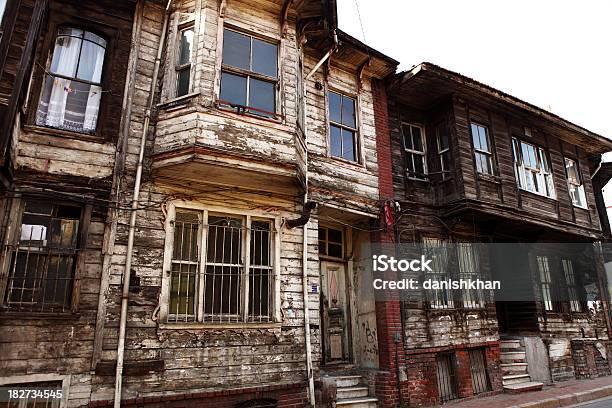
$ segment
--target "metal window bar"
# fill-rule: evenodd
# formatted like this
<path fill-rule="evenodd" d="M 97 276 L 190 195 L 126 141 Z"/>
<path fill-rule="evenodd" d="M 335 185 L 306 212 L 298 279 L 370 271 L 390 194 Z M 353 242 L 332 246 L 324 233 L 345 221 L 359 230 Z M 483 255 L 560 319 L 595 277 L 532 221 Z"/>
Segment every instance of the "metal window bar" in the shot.
<path fill-rule="evenodd" d="M 477 250 L 472 243 L 457 243 L 457 248 L 459 275 L 460 279 L 471 280 L 476 280 L 481 276 L 480 269 L 479 255 Z M 481 289 L 462 289 L 463 308 L 482 308 L 485 304 L 485 292 Z"/>
<path fill-rule="evenodd" d="M 442 403 L 453 400 L 458 398 L 458 394 L 456 380 L 454 358 L 454 354 L 450 353 L 442 353 L 437 355 L 436 360 L 437 373 L 438 393 L 440 400 Z"/>
<path fill-rule="evenodd" d="M 470 364 L 472 381 L 472 386 L 474 394 L 479 394 L 485 392 L 491 391 L 491 386 L 486 367 L 486 358 L 484 349 L 474 349 L 469 351 Z"/>
<path fill-rule="evenodd" d="M 69 311 L 71 306 L 77 256 L 79 251 L 77 244 L 77 236 L 79 228 L 80 209 L 55 205 L 43 205 L 41 209 L 30 209 L 28 204 L 22 216 L 22 222 L 17 243 L 6 245 L 3 252 L 4 259 L 8 260 L 8 272 L 4 283 L 6 288 L 4 302 L 4 308 L 13 311 L 61 313 Z M 73 211 L 72 215 L 67 215 L 69 211 Z"/>
<path fill-rule="evenodd" d="M 271 225 L 269 221 L 252 221 L 250 232 L 250 251 L 248 307 L 248 320 L 252 322 L 268 322 L 272 320 L 273 306 L 274 281 L 273 260 L 271 249 L 272 236 Z"/>
<path fill-rule="evenodd" d="M 29 395 L 24 393 L 25 398 L 11 398 L 10 393 L 7 401 L 0 401 L 0 408 L 59 408 L 61 404 L 62 398 L 58 396 L 57 392 L 62 390 L 62 382 L 56 381 L 51 382 L 43 382 L 16 384 L 7 385 L 4 388 L 16 390 L 31 390 Z M 47 395 L 45 398 L 45 392 Z"/>
<path fill-rule="evenodd" d="M 563 259 L 562 264 L 569 297 L 570 311 L 578 313 L 582 311 L 582 307 L 581 302 L 578 295 L 578 290 L 572 261 L 568 259 Z"/>
<path fill-rule="evenodd" d="M 432 260 L 432 271 L 426 272 L 425 279 L 430 279 L 440 281 L 449 279 L 448 270 L 448 248 L 438 239 L 428 238 L 423 241 L 423 247 L 424 253 L 427 258 Z M 454 307 L 452 292 L 450 289 L 432 289 L 427 292 L 430 307 L 434 309 L 448 309 Z"/>
<path fill-rule="evenodd" d="M 544 304 L 545 310 L 552 311 L 554 310 L 554 303 L 551 294 L 551 289 L 552 283 L 549 264 L 548 258 L 544 256 L 537 256 L 537 261 L 540 278 L 541 287 L 542 295 L 542 300 Z"/>

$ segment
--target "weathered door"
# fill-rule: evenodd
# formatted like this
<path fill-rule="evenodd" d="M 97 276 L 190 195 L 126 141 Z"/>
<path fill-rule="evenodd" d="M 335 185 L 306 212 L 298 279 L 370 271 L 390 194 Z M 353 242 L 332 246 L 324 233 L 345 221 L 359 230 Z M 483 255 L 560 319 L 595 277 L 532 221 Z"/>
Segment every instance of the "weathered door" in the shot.
<path fill-rule="evenodd" d="M 322 314 L 324 349 L 323 364 L 350 362 L 350 348 L 347 334 L 350 332 L 350 311 L 348 299 L 346 268 L 344 264 L 335 262 L 321 261 L 321 282 L 322 294 L 321 292 L 322 305 L 321 310 Z"/>

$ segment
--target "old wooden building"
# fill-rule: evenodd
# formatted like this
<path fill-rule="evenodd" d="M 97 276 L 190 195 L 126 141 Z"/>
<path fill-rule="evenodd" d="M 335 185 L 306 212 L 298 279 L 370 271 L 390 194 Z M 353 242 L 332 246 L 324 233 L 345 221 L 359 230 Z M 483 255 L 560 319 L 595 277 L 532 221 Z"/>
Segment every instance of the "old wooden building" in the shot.
<path fill-rule="evenodd" d="M 418 406 L 502 390 L 502 385 L 609 374 L 609 321 L 584 298 L 575 303 L 550 302 L 540 284 L 528 278 L 543 264 L 557 276 L 568 276 L 561 258 L 534 253 L 515 266 L 534 287 L 538 300 L 513 304 L 492 298 L 449 299 L 445 297 L 419 302 L 382 301 L 373 295 L 369 251 L 378 244 L 458 242 L 484 275 L 503 268 L 488 254 L 475 254 L 469 243 L 596 242 L 603 238 L 591 179 L 600 154 L 612 149 L 610 141 L 533 106 L 460 75 L 426 63 L 398 75 L 398 62 L 339 30 L 335 0 L 7 0 L 0 11 L 0 217 L 0 386 L 61 389 L 61 397 L 49 398 L 49 406 L 218 407 L 377 407 Z"/>

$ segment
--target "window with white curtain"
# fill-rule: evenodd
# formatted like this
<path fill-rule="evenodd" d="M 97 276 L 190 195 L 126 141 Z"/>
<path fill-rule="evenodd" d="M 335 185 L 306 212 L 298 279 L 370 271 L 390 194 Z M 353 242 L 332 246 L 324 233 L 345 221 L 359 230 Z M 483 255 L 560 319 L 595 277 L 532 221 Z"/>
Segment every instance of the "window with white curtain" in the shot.
<path fill-rule="evenodd" d="M 102 73 L 107 43 L 104 39 L 93 33 L 76 28 L 66 27 L 60 27 L 56 37 L 54 49 L 44 77 L 41 96 L 36 114 L 36 125 L 83 133 L 94 133 L 96 129 L 102 93 Z"/>
<path fill-rule="evenodd" d="M 573 205 L 582 208 L 586 208 L 586 199 L 584 187 L 580 175 L 577 163 L 573 159 L 565 158 L 566 175 L 567 177 L 568 187 L 570 195 Z"/>
<path fill-rule="evenodd" d="M 545 150 L 542 148 L 529 143 L 524 142 L 516 138 L 513 138 L 513 151 L 517 181 L 520 188 L 537 194 L 551 198 L 555 198 L 555 193 L 551 168 L 550 168 Z"/>

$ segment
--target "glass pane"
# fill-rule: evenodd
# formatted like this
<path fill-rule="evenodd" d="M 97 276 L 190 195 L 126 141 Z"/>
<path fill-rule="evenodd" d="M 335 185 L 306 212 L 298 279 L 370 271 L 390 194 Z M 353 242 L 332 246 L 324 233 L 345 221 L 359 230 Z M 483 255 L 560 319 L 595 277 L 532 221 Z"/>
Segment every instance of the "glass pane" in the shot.
<path fill-rule="evenodd" d="M 342 96 L 334 92 L 328 92 L 329 114 L 329 120 L 337 123 L 341 123 L 341 119 L 342 111 L 341 113 Z"/>
<path fill-rule="evenodd" d="M 189 93 L 190 83 L 190 73 L 191 75 L 190 69 L 184 69 L 177 72 L 177 79 L 176 96 L 178 97 L 186 95 Z"/>
<path fill-rule="evenodd" d="M 331 147 L 330 152 L 332 156 L 338 157 L 342 157 L 342 145 L 341 128 L 331 125 L 330 128 L 330 143 Z"/>
<path fill-rule="evenodd" d="M 251 265 L 264 266 L 271 266 L 270 249 L 271 236 L 270 233 L 270 223 L 265 221 L 252 221 L 251 230 L 250 257 Z"/>
<path fill-rule="evenodd" d="M 266 42 L 253 38 L 252 43 L 252 66 L 251 70 L 255 72 L 273 77 L 277 77 L 277 45 Z"/>
<path fill-rule="evenodd" d="M 423 146 L 422 139 L 421 128 L 414 126 L 411 127 L 413 144 L 413 149 L 417 151 L 423 151 Z"/>
<path fill-rule="evenodd" d="M 58 30 L 58 35 L 72 36 L 77 37 L 83 37 L 83 30 L 75 28 L 69 27 L 60 27 Z"/>
<path fill-rule="evenodd" d="M 410 175 L 411 176 L 415 175 L 414 174 L 414 165 L 413 156 L 415 156 L 414 154 L 410 153 L 406 153 L 406 168 Z"/>
<path fill-rule="evenodd" d="M 172 260 L 181 260 L 193 262 L 198 262 L 199 258 L 198 253 L 198 240 L 199 220 L 198 213 L 194 212 L 182 212 L 177 212 L 175 221 L 173 251 Z"/>
<path fill-rule="evenodd" d="M 52 220 L 51 227 L 51 241 L 50 246 L 54 248 L 72 248 L 76 249 L 77 244 L 78 220 L 68 220 L 56 218 Z"/>
<path fill-rule="evenodd" d="M 106 48 L 107 42 L 101 37 L 93 33 L 89 32 L 85 32 L 84 35 L 84 39 L 90 41 L 91 41 L 105 48 Z"/>
<path fill-rule="evenodd" d="M 342 124 L 343 124 L 352 128 L 356 128 L 355 101 L 351 98 L 346 97 L 342 97 Z"/>
<path fill-rule="evenodd" d="M 246 96 L 246 85 L 247 81 L 246 77 L 239 76 L 225 72 L 223 72 L 221 78 L 220 99 L 230 103 L 245 106 L 247 105 Z"/>
<path fill-rule="evenodd" d="M 318 236 L 319 240 L 326 240 L 326 237 L 327 229 L 323 228 L 319 228 L 318 231 Z"/>
<path fill-rule="evenodd" d="M 424 167 L 424 156 L 420 155 L 415 155 L 413 156 L 414 160 L 414 171 L 417 176 L 421 176 L 425 174 Z"/>
<path fill-rule="evenodd" d="M 579 184 L 579 180 L 576 163 L 572 160 L 568 159 L 565 159 L 565 163 L 567 172 L 568 181 L 569 181 L 574 184 Z"/>
<path fill-rule="evenodd" d="M 328 245 L 328 256 L 339 258 L 342 258 L 342 246 L 338 244 L 334 244 L 330 243 Z"/>
<path fill-rule="evenodd" d="M 413 147 L 411 133 L 411 126 L 409 125 L 402 125 L 402 134 L 404 141 L 404 148 L 409 149 L 413 150 Z"/>
<path fill-rule="evenodd" d="M 447 126 L 441 125 L 438 128 L 439 142 L 439 144 L 440 152 L 449 148 L 449 138 L 446 127 Z"/>
<path fill-rule="evenodd" d="M 250 68 L 250 37 L 230 30 L 224 29 L 223 50 L 223 63 L 235 67 L 247 70 Z"/>
<path fill-rule="evenodd" d="M 65 36 L 58 36 L 56 40 L 51 64 L 50 68 L 50 72 L 70 77 L 75 77 L 82 42 L 81 38 L 77 38 Z"/>
<path fill-rule="evenodd" d="M 229 264 L 242 264 L 242 220 L 238 218 L 233 218 L 218 216 L 209 216 L 207 258 L 209 262 Z"/>
<path fill-rule="evenodd" d="M 471 126 L 471 130 L 474 147 L 476 149 L 481 149 L 479 133 L 478 127 L 476 124 L 472 123 Z"/>
<path fill-rule="evenodd" d="M 193 44 L 194 32 L 192 28 L 180 31 L 179 50 L 177 65 L 182 65 L 187 64 L 191 62 Z"/>
<path fill-rule="evenodd" d="M 82 48 L 78 66 L 77 78 L 92 82 L 99 83 L 101 82 L 102 71 L 105 53 L 105 49 L 99 45 L 88 41 L 84 41 Z"/>
<path fill-rule="evenodd" d="M 329 239 L 328 237 L 329 242 L 336 243 L 342 243 L 342 232 L 341 230 L 333 229 L 328 229 L 328 233 Z"/>
<path fill-rule="evenodd" d="M 251 78 L 250 81 L 249 102 L 248 106 L 268 112 L 275 113 L 275 84 Z M 252 113 L 261 113 L 255 111 Z"/>
<path fill-rule="evenodd" d="M 46 214 L 48 215 L 52 214 L 54 206 L 50 203 L 31 200 L 27 200 L 25 206 L 25 212 L 29 213 L 42 214 Z"/>
<path fill-rule="evenodd" d="M 342 157 L 348 160 L 355 161 L 356 160 L 355 153 L 354 132 L 346 130 L 347 129 L 342 129 Z"/>
<path fill-rule="evenodd" d="M 480 149 L 485 151 L 490 152 L 490 150 L 488 140 L 488 132 L 487 128 L 480 126 L 479 127 Z"/>
<path fill-rule="evenodd" d="M 169 312 L 171 314 L 182 315 L 191 315 L 195 314 L 194 308 L 195 304 L 195 295 L 196 293 L 195 286 L 197 270 L 197 265 L 179 264 L 173 264 L 172 267 Z"/>
<path fill-rule="evenodd" d="M 49 217 L 26 214 L 24 214 L 22 218 L 22 222 L 20 236 L 20 245 L 41 247 L 42 246 L 47 246 L 51 225 L 51 218 Z"/>

